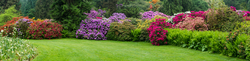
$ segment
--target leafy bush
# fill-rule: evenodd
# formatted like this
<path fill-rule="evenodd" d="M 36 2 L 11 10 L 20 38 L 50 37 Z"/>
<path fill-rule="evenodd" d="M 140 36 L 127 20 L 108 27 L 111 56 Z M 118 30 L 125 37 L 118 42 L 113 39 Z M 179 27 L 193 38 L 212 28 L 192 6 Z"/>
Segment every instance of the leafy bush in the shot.
<path fill-rule="evenodd" d="M 149 38 L 149 34 L 147 30 L 147 28 L 141 28 L 141 32 L 139 36 L 139 41 L 141 41 L 150 42 Z"/>
<path fill-rule="evenodd" d="M 85 22 L 83 19 L 82 22 L 80 25 L 80 29 L 77 30 L 76 34 L 76 38 L 82 38 L 89 39 L 102 40 L 106 40 L 107 38 L 105 36 L 107 33 L 108 32 L 110 23 L 106 22 L 101 19 L 95 19 L 89 18 L 91 19 L 85 19 Z"/>
<path fill-rule="evenodd" d="M 35 47 L 25 40 L 24 40 L 17 38 L 1 37 L 0 36 L 1 41 L 0 42 L 0 60 L 3 61 L 1 60 L 6 61 L 19 61 L 26 60 L 30 60 L 34 59 L 37 54 L 36 50 L 38 50 Z"/>
<path fill-rule="evenodd" d="M 167 39 L 169 44 L 175 45 L 183 47 L 187 47 L 191 49 L 194 49 L 204 51 L 208 51 L 211 53 L 220 53 L 229 56 L 243 58 L 249 59 L 249 40 L 249 35 L 244 34 L 240 34 L 241 31 L 237 31 L 228 33 L 228 32 L 210 31 L 192 31 L 176 29 L 165 29 L 169 31 L 168 32 L 166 35 L 168 36 Z"/>
<path fill-rule="evenodd" d="M 177 28 L 191 30 L 195 30 L 204 31 L 208 30 L 207 26 L 209 26 L 204 22 L 204 18 L 200 17 L 190 18 L 192 17 L 186 17 L 183 22 L 179 22 L 175 27 Z"/>
<path fill-rule="evenodd" d="M 14 5 L 12 6 L 7 9 L 6 9 L 4 13 L 0 15 L 0 26 L 4 25 L 5 22 L 9 21 L 14 17 L 18 17 L 20 15 L 16 12 L 18 11 L 14 8 L 17 6 Z"/>
<path fill-rule="evenodd" d="M 136 30 L 131 30 L 131 33 L 133 37 L 133 41 L 140 41 L 139 38 L 138 38 L 141 33 L 141 29 L 134 29 Z"/>
<path fill-rule="evenodd" d="M 237 21 L 236 26 L 234 30 L 238 30 L 242 32 L 238 32 L 241 34 L 245 34 L 250 35 L 250 21 L 244 21 L 242 22 L 238 22 Z"/>
<path fill-rule="evenodd" d="M 234 11 L 230 10 L 230 8 L 226 8 L 228 7 L 224 8 L 221 8 L 217 10 L 213 9 L 210 10 L 207 15 L 206 23 L 209 24 L 208 28 L 210 29 L 208 30 L 212 30 L 227 31 L 233 31 L 233 30 L 235 27 L 237 22 L 242 22 L 243 20 L 242 16 L 240 16 Z"/>
<path fill-rule="evenodd" d="M 110 28 L 107 35 L 106 36 L 108 40 L 112 40 L 127 41 L 132 41 L 132 36 L 131 38 L 132 34 L 131 36 L 131 30 L 134 30 L 135 28 L 136 27 L 129 22 L 127 21 L 123 22 L 122 24 L 117 22 L 114 22 L 110 24 Z"/>
<path fill-rule="evenodd" d="M 27 34 L 27 39 L 46 39 L 57 38 L 61 38 L 62 34 L 61 32 L 63 28 L 61 27 L 63 26 L 57 23 L 52 22 L 44 20 L 45 21 L 32 21 L 34 22 L 30 24 L 30 27 L 28 27 L 27 31 L 26 31 L 28 35 Z"/>
<path fill-rule="evenodd" d="M 156 22 L 152 22 L 149 28 L 147 29 L 149 34 L 149 39 L 153 45 L 158 45 L 167 44 L 166 37 L 167 30 L 162 29 L 164 28 L 168 28 L 165 26 L 169 26 L 166 24 L 168 24 L 165 20 L 167 19 L 162 19 L 158 18 L 160 19 L 156 19 Z"/>

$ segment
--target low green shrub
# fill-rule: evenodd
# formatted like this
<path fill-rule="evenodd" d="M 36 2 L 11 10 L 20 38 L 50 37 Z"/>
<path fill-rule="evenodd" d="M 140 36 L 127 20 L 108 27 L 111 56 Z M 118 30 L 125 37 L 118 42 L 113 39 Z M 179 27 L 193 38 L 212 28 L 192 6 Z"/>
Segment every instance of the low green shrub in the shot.
<path fill-rule="evenodd" d="M 169 29 L 167 28 L 164 30 L 168 30 L 167 36 L 168 44 L 184 47 L 192 49 L 194 49 L 202 51 L 208 51 L 211 53 L 219 53 L 228 56 L 241 58 L 248 59 L 248 61 L 250 56 L 249 51 L 250 53 L 249 46 L 250 48 L 249 43 L 250 40 L 249 35 L 240 33 L 242 31 L 237 31 L 228 33 L 228 32 L 210 31 L 191 31 L 184 29 L 186 30 L 176 29 Z"/>
<path fill-rule="evenodd" d="M 36 48 L 28 42 L 25 40 L 24 40 L 17 38 L 1 37 L 0 38 L 0 61 L 24 61 L 28 60 L 26 61 L 30 60 L 29 61 L 33 59 L 34 59 L 34 58 L 38 53 L 36 52 Z"/>
<path fill-rule="evenodd" d="M 124 21 L 122 24 L 117 22 L 113 22 L 110 24 L 110 28 L 107 35 L 106 36 L 108 40 L 112 40 L 127 41 L 132 41 L 132 39 L 131 35 L 132 37 L 131 30 L 134 30 L 135 28 L 136 27 L 129 22 L 128 21 Z"/>
<path fill-rule="evenodd" d="M 133 41 L 140 41 L 138 37 L 139 37 L 141 33 L 141 29 L 134 29 L 136 30 L 131 30 L 131 33 L 133 37 Z"/>

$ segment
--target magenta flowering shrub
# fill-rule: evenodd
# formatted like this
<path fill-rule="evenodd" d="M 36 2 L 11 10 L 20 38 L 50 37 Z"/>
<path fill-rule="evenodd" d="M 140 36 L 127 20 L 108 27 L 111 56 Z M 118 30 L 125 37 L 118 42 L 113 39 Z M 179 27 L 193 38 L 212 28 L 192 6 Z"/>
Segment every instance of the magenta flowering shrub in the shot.
<path fill-rule="evenodd" d="M 91 19 L 85 19 L 85 22 L 83 19 L 80 25 L 80 30 L 79 28 L 76 32 L 76 38 L 93 39 L 96 40 L 106 40 L 107 38 L 105 36 L 107 33 L 109 29 L 109 25 L 110 25 L 108 22 L 104 21 L 101 19 L 95 19 L 89 18 Z"/>
<path fill-rule="evenodd" d="M 236 8 L 232 6 L 230 6 L 230 10 L 236 11 Z"/>
<path fill-rule="evenodd" d="M 202 11 L 194 12 L 196 11 L 191 11 L 191 12 L 188 17 L 194 18 L 197 17 L 201 17 L 205 19 L 206 19 L 206 12 Z"/>
<path fill-rule="evenodd" d="M 150 26 L 147 30 L 149 34 L 149 39 L 153 45 L 158 45 L 167 44 L 166 36 L 167 30 L 162 29 L 165 28 L 170 25 L 169 24 L 169 22 L 168 24 L 165 20 L 167 19 L 162 19 L 158 18 L 160 19 L 156 19 L 156 22 L 152 22 Z"/>
<path fill-rule="evenodd" d="M 172 26 L 174 27 L 180 22 L 182 22 L 187 15 L 187 14 L 182 13 L 177 15 L 173 18 L 174 25 Z"/>

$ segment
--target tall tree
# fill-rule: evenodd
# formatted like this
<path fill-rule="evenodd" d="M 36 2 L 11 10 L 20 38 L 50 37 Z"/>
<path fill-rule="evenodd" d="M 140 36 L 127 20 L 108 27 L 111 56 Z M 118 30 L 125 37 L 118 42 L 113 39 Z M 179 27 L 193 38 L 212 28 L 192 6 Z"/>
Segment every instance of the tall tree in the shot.
<path fill-rule="evenodd" d="M 21 1 L 21 9 L 20 9 L 22 12 L 22 16 L 28 16 L 28 13 L 30 13 L 31 9 L 34 9 L 36 5 L 35 4 L 37 0 L 23 0 L 25 1 Z"/>
<path fill-rule="evenodd" d="M 49 7 L 53 4 L 53 0 L 37 0 L 35 10 L 36 11 L 34 15 L 36 18 L 44 19 L 48 18 L 46 19 L 50 19 L 51 18 L 49 13 L 51 13 L 48 11 L 53 10 Z"/>
<path fill-rule="evenodd" d="M 182 12 L 183 8 L 182 4 L 182 0 L 164 0 L 166 1 L 162 1 L 164 2 L 163 6 L 159 9 L 159 11 L 168 15 L 173 15 L 175 13 Z"/>
<path fill-rule="evenodd" d="M 86 1 L 80 0 L 54 0 L 54 2 L 51 7 L 52 10 L 50 10 L 51 16 L 55 21 L 61 22 L 61 25 L 62 23 L 64 29 L 63 29 L 62 33 L 64 34 L 61 36 L 66 37 L 75 37 L 75 33 L 79 26 L 79 25 L 83 19 L 84 20 L 87 16 L 84 14 L 82 13 L 87 12 L 89 12 L 91 10 L 91 6 Z"/>

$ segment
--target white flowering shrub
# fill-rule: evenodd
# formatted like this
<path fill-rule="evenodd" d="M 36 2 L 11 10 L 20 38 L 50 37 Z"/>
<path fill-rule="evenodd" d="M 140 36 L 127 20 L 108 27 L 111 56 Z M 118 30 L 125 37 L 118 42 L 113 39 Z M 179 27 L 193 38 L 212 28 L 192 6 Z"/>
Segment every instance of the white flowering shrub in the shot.
<path fill-rule="evenodd" d="M 37 55 L 36 48 L 32 46 L 29 42 L 26 41 L 28 40 L 25 40 L 17 38 L 1 37 L 0 38 L 0 61 L 29 61 L 31 60 Z"/>

